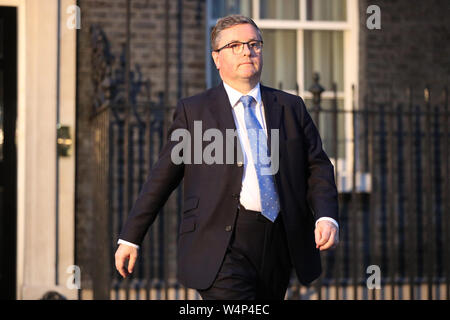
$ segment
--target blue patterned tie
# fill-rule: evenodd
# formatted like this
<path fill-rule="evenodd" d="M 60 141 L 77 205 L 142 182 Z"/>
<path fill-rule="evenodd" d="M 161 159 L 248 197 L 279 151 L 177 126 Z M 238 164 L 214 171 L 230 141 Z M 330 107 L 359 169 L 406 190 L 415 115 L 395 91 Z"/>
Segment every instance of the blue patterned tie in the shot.
<path fill-rule="evenodd" d="M 244 106 L 244 117 L 249 141 L 258 181 L 260 192 L 261 206 L 263 215 L 273 222 L 274 222 L 280 210 L 279 198 L 275 188 L 274 175 L 262 174 L 262 169 L 268 170 L 270 163 L 266 165 L 262 163 L 261 159 L 257 155 L 263 155 L 268 158 L 267 143 L 267 139 L 264 134 L 263 129 L 256 117 L 254 108 L 251 107 L 255 101 L 253 97 L 247 95 L 240 98 Z M 264 138 L 258 143 L 259 137 Z M 258 151 L 258 145 L 260 149 Z"/>

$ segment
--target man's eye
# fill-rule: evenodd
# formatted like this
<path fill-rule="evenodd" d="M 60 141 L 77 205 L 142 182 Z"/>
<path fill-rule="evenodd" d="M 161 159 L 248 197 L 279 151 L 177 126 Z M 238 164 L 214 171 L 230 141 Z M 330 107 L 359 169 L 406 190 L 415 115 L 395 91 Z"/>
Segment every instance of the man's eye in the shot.
<path fill-rule="evenodd" d="M 229 48 L 236 49 L 241 45 L 238 43 L 233 43 L 229 45 L 231 47 Z"/>

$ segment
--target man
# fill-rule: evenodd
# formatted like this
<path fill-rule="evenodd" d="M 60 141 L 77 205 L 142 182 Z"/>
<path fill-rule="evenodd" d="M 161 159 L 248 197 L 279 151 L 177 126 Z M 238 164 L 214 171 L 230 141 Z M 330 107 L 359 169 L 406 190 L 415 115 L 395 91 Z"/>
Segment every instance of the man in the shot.
<path fill-rule="evenodd" d="M 338 242 L 338 205 L 332 165 L 322 148 L 321 140 L 301 98 L 259 84 L 263 64 L 261 32 L 252 20 L 238 14 L 219 19 L 211 34 L 212 56 L 223 81 L 218 87 L 179 101 L 169 135 L 177 130 L 184 130 L 194 136 L 195 121 L 201 121 L 202 129 L 218 129 L 225 137 L 228 129 L 237 130 L 235 149 L 229 148 L 230 138 L 225 140 L 224 153 L 234 150 L 232 163 L 225 161 L 211 164 L 173 161 L 173 151 L 178 142 L 170 140 L 164 147 L 137 200 L 120 235 L 119 246 L 115 256 L 117 269 L 124 278 L 132 272 L 138 255 L 138 246 L 170 194 L 184 177 L 184 206 L 178 242 L 178 278 L 184 286 L 197 289 L 203 299 L 284 299 L 293 266 L 301 283 L 307 285 L 321 274 L 319 250 L 334 248 Z M 269 174 L 263 172 L 267 167 L 257 154 L 271 155 L 271 164 L 278 163 Z M 197 151 L 192 144 L 187 144 L 182 157 Z M 277 147 L 279 148 L 279 156 L 274 155 Z M 243 155 L 243 162 L 239 160 L 239 154 Z M 124 264 L 129 259 L 128 268 Z"/>

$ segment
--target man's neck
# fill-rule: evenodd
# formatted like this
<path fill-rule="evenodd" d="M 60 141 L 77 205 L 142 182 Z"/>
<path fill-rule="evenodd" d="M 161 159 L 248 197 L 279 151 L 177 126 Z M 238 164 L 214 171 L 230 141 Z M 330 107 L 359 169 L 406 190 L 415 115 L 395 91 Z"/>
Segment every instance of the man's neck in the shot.
<path fill-rule="evenodd" d="M 249 92 L 258 84 L 259 80 L 254 81 L 242 82 L 234 82 L 226 80 L 223 80 L 224 82 L 225 83 L 234 89 L 245 95 L 246 94 Z"/>

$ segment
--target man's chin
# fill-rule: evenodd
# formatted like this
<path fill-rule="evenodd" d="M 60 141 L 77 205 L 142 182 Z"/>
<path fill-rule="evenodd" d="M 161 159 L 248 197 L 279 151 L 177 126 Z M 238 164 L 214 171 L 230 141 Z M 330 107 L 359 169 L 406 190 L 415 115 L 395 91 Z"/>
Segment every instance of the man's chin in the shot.
<path fill-rule="evenodd" d="M 256 77 L 257 77 L 258 73 L 256 71 L 252 70 L 247 70 L 249 71 L 242 71 L 240 72 L 241 78 L 245 78 L 250 79 Z"/>

